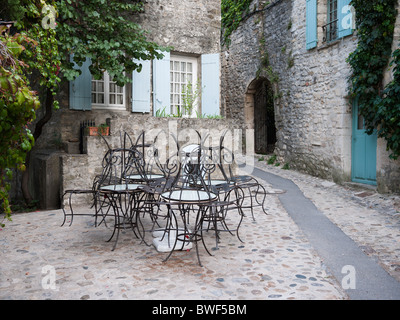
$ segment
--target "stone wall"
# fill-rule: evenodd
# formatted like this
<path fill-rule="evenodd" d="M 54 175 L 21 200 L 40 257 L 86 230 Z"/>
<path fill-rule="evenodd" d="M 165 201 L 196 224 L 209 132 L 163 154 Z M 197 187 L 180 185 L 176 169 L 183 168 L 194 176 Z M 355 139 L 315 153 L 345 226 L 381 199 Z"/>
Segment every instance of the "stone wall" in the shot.
<path fill-rule="evenodd" d="M 150 32 L 150 38 L 160 45 L 169 46 L 173 45 L 174 51 L 181 52 L 188 52 L 197 54 L 208 53 L 216 53 L 220 51 L 220 46 L 219 42 L 220 36 L 220 17 L 221 9 L 219 0 L 204 0 L 200 1 L 196 0 L 155 0 L 153 1 L 146 1 L 144 14 L 140 15 L 139 22 L 144 28 Z"/>
<path fill-rule="evenodd" d="M 349 175 L 350 168 L 345 168 L 344 159 L 350 156 L 350 151 L 343 140 L 351 135 L 351 111 L 345 98 L 347 85 L 346 78 L 348 72 L 345 61 L 338 62 L 337 56 L 345 56 L 354 49 L 354 39 L 348 40 L 308 52 L 305 47 L 305 6 L 303 2 L 284 0 L 274 1 L 261 12 L 248 18 L 232 36 L 230 48 L 225 48 L 223 56 L 223 90 L 225 97 L 226 114 L 241 121 L 245 120 L 245 97 L 251 83 L 261 77 L 269 79 L 273 86 L 275 98 L 275 116 L 277 135 L 276 153 L 294 168 L 304 170 L 313 174 L 329 178 Z M 269 64 L 264 64 L 267 58 Z"/>
<path fill-rule="evenodd" d="M 289 135 L 284 134 L 280 144 L 279 154 L 295 164 L 297 168 L 304 170 L 313 174 L 339 181 L 349 180 L 351 172 L 351 108 L 347 98 L 347 79 L 350 73 L 350 69 L 345 59 L 356 47 L 356 37 L 352 36 L 327 44 L 323 44 L 320 38 L 318 48 L 306 51 L 305 42 L 305 19 L 306 15 L 304 3 L 294 1 L 291 22 L 293 45 L 291 49 L 294 60 L 294 64 L 288 79 L 290 83 L 290 93 L 281 111 L 284 116 L 282 120 L 282 130 Z M 287 123 L 293 123 L 290 128 Z"/>

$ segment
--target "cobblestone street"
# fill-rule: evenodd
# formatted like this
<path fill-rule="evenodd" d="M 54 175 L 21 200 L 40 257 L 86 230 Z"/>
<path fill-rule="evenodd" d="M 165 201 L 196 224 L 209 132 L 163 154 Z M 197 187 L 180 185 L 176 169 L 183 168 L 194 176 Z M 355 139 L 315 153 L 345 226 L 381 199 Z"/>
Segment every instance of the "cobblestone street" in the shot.
<path fill-rule="evenodd" d="M 400 281 L 400 196 L 396 194 L 379 194 L 372 188 L 349 184 L 341 186 L 335 183 L 290 170 L 283 170 L 258 161 L 258 167 L 291 180 L 299 187 L 306 197 L 310 199 L 322 213 L 326 216 L 357 244 L 367 255 L 375 258 L 387 272 Z"/>
<path fill-rule="evenodd" d="M 121 235 L 115 251 L 111 251 L 114 242 L 105 242 L 112 232 L 103 226 L 95 228 L 91 217 L 76 217 L 72 225 L 60 227 L 63 220 L 62 210 L 14 214 L 12 222 L 8 222 L 0 232 L 1 263 L 0 268 L 0 299 L 162 299 L 183 300 L 196 299 L 229 300 L 282 299 L 333 300 L 350 298 L 341 285 L 341 279 L 335 278 L 302 231 L 282 206 L 279 195 L 286 191 L 275 189 L 266 183 L 265 187 L 269 192 L 265 206 L 269 215 L 264 214 L 259 208 L 255 210 L 255 221 L 248 211 L 240 229 L 241 242 L 234 236 L 224 233 L 217 251 L 212 233 L 207 234 L 207 244 L 214 256 L 209 256 L 201 245 L 199 250 L 203 268 L 198 265 L 195 250 L 174 252 L 168 262 L 162 262 L 167 254 L 157 252 L 153 246 L 147 246 L 134 237 L 131 231 L 127 230 Z M 400 229 L 399 196 L 380 195 L 372 191 L 354 190 L 320 179 L 289 170 L 284 170 L 258 162 L 256 166 L 266 171 L 293 181 L 318 209 L 345 232 L 367 255 L 373 257 L 389 273 L 400 282 Z M 52 270 L 56 281 L 54 287 L 49 281 Z M 90 209 L 78 208 L 82 212 Z"/>

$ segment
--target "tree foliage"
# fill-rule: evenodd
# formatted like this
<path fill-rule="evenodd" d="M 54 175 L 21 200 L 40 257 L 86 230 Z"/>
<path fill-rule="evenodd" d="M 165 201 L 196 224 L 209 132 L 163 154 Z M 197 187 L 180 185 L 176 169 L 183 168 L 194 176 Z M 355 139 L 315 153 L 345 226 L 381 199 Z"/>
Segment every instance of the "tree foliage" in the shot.
<path fill-rule="evenodd" d="M 144 9 L 143 1 L 111 0 L 58 0 L 56 2 L 59 15 L 57 29 L 60 50 L 65 57 L 73 53 L 73 59 L 78 65 L 82 65 L 86 58 L 90 58 L 92 62 L 90 69 L 95 78 L 100 79 L 105 69 L 119 86 L 123 85 L 131 81 L 131 74 L 134 69 L 140 71 L 141 65 L 136 60 L 148 60 L 163 57 L 162 52 L 166 50 L 155 43 L 147 40 L 147 32 L 134 20 Z M 69 80 L 74 79 L 80 72 L 74 69 L 73 63 L 68 60 L 63 60 L 62 69 L 64 76 Z"/>
<path fill-rule="evenodd" d="M 0 135 L 0 202 L 7 218 L 9 218 L 11 212 L 9 204 L 8 194 L 10 187 L 10 180 L 12 177 L 12 168 L 16 168 L 20 170 L 25 170 L 25 158 L 26 154 L 31 148 L 34 142 L 33 137 L 27 125 L 35 119 L 35 112 L 40 104 L 35 92 L 31 91 L 29 84 L 24 74 L 24 70 L 27 66 L 24 62 L 19 59 L 27 46 L 36 44 L 35 41 L 21 34 L 9 35 L 7 26 L 2 26 L 0 29 Z"/>
<path fill-rule="evenodd" d="M 400 155 L 400 49 L 396 49 L 393 54 L 393 60 L 391 64 L 394 68 L 393 79 L 384 89 L 382 98 L 376 103 L 377 117 L 379 119 L 378 136 L 385 138 L 387 143 L 387 149 L 391 151 L 390 158 L 397 159 Z"/>
<path fill-rule="evenodd" d="M 40 124 L 46 122 L 43 118 L 39 119 L 35 126 L 31 123 L 36 117 L 36 110 L 42 105 L 47 105 L 51 102 L 51 106 L 58 107 L 58 103 L 53 99 L 59 88 L 60 79 L 58 76 L 61 64 L 55 30 L 51 28 L 46 28 L 43 23 L 44 19 L 49 13 L 46 9 L 49 5 L 55 5 L 54 0 L 38 0 L 34 1 L 26 0 L 5 0 L 9 3 L 2 11 L 3 17 L 15 21 L 14 27 L 20 32 L 14 37 L 17 41 L 24 40 L 23 45 L 18 53 L 18 68 L 13 68 L 9 69 L 13 76 L 19 75 L 27 88 L 34 88 L 40 92 L 36 93 L 29 89 L 32 96 L 39 95 L 41 103 L 37 102 L 34 109 L 27 106 L 27 102 L 19 100 L 13 103 L 3 95 L 2 99 L 4 108 L 16 110 L 20 115 L 21 119 L 25 119 L 25 123 L 21 123 L 25 128 L 31 143 L 29 147 L 27 142 L 23 143 L 17 136 L 13 135 L 5 137 L 1 142 L 1 147 L 8 151 L 0 154 L 2 163 L 1 168 L 9 172 L 16 167 L 15 164 L 3 160 L 9 157 L 12 150 L 6 147 L 9 143 L 17 146 L 20 144 L 24 154 L 20 153 L 16 168 L 23 171 L 22 177 L 28 174 L 30 149 L 35 140 L 40 134 L 37 128 L 41 128 Z M 3 205 L 4 211 L 8 213 L 11 211 L 4 192 Z M 16 120 L 9 112 L 4 120 L 5 122 L 15 122 Z M 3 91 L 8 94 L 12 93 L 9 87 L 3 87 Z M 33 202 L 31 198 L 25 200 L 29 206 Z M 35 128 L 31 134 L 29 128 Z M 28 102 L 28 96 L 26 93 L 25 97 Z"/>

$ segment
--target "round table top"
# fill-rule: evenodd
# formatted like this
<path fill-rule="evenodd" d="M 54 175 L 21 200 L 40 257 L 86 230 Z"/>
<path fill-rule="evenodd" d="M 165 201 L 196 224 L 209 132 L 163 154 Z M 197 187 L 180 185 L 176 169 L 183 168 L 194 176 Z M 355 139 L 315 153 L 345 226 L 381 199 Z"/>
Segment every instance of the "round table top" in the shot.
<path fill-rule="evenodd" d="M 145 177 L 150 180 L 163 178 L 165 176 L 161 174 L 146 174 Z M 137 180 L 143 180 L 144 178 L 139 174 L 132 174 L 134 175 L 129 175 L 125 177 L 126 179 Z"/>
<path fill-rule="evenodd" d="M 131 191 L 136 190 L 143 186 L 142 184 L 116 184 L 114 185 L 109 185 L 100 187 L 100 190 L 105 191 Z"/>
<path fill-rule="evenodd" d="M 227 182 L 226 180 L 220 179 L 213 179 L 209 180 L 205 180 L 205 184 L 208 185 L 216 186 L 220 185 L 229 184 L 233 184 L 233 182 Z"/>
<path fill-rule="evenodd" d="M 217 195 L 213 193 L 204 191 L 205 190 L 197 190 L 184 189 L 180 190 L 168 191 L 161 194 L 161 197 L 168 200 L 187 202 L 194 202 L 211 201 L 217 199 Z"/>

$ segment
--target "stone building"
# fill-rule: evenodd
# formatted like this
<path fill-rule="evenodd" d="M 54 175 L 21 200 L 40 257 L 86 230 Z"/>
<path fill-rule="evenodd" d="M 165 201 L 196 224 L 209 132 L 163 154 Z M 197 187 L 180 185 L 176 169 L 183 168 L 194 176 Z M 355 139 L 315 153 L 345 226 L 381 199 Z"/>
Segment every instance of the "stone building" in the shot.
<path fill-rule="evenodd" d="M 81 76 L 74 81 L 65 84 L 59 97 L 60 109 L 55 111 L 50 122 L 45 125 L 42 136 L 37 140 L 33 154 L 31 178 L 31 189 L 35 199 L 39 199 L 43 208 L 60 207 L 60 195 L 65 189 L 82 188 L 90 188 L 95 175 L 101 172 L 101 160 L 107 147 L 101 137 L 81 136 L 81 123 L 93 123 L 97 126 L 106 123 L 110 124 L 110 136 L 105 138 L 110 145 L 120 145 L 120 132 L 128 132 L 134 140 L 142 130 L 160 129 L 171 130 L 196 129 L 200 130 L 212 128 L 222 133 L 224 127 L 234 127 L 228 119 L 218 119 L 220 109 L 220 0 L 199 1 L 195 0 L 154 0 L 145 2 L 145 12 L 136 17 L 143 28 L 149 32 L 148 39 L 161 45 L 174 48 L 166 53 L 162 60 L 142 61 L 142 71 L 132 73 L 133 83 L 119 88 L 106 73 L 101 81 L 93 80 L 88 70 L 88 64 L 83 64 Z M 180 118 L 156 117 L 161 114 L 176 114 L 178 110 L 182 111 L 182 86 L 190 84 L 200 92 L 194 107 Z M 197 115 L 207 115 L 215 118 L 202 118 Z"/>
<path fill-rule="evenodd" d="M 255 152 L 266 153 L 273 149 L 282 163 L 288 163 L 290 167 L 318 176 L 340 182 L 351 181 L 375 185 L 380 192 L 400 192 L 400 161 L 394 161 L 389 159 L 385 141 L 374 136 L 367 136 L 358 121 L 357 106 L 349 103 L 347 79 L 351 71 L 346 59 L 355 49 L 357 44 L 357 35 L 352 29 L 352 13 L 348 0 L 309 0 L 303 1 L 281 0 L 270 1 L 254 0 L 251 5 L 249 13 L 239 27 L 230 37 L 231 44 L 222 48 L 222 106 L 228 118 L 232 118 L 255 130 Z M 398 45 L 400 30 L 400 22 L 397 18 L 393 47 Z M 387 71 L 386 79 L 390 81 L 391 73 Z"/>

